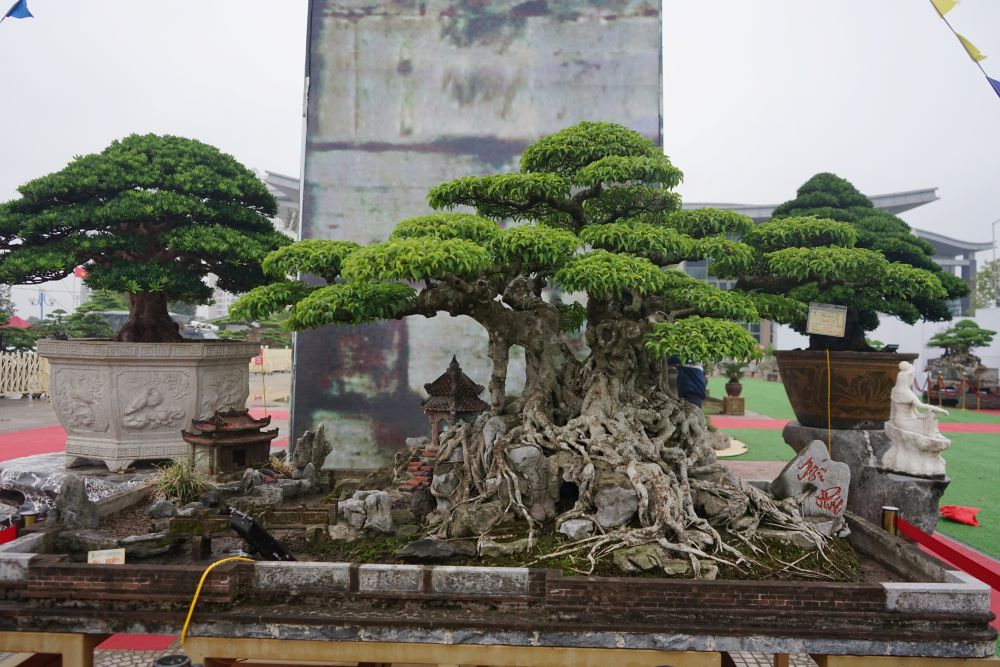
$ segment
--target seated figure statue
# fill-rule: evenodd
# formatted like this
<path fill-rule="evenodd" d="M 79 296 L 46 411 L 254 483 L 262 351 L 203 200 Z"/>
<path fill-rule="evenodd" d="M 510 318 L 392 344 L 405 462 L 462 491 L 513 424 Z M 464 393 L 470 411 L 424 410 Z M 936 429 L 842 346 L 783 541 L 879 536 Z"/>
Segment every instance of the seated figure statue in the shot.
<path fill-rule="evenodd" d="M 939 433 L 936 413 L 949 414 L 941 408 L 922 402 L 911 389 L 915 374 L 914 366 L 906 361 L 900 363 L 896 383 L 891 393 L 890 420 L 884 424 L 891 445 L 882 458 L 882 467 L 888 470 L 916 476 L 944 476 L 946 463 L 939 453 L 950 446 L 950 441 Z"/>

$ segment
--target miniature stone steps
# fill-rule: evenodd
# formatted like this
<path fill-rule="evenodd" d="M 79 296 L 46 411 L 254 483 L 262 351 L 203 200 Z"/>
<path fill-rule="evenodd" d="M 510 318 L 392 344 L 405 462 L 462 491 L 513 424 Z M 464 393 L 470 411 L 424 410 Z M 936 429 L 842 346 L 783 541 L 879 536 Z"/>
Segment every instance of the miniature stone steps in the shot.
<path fill-rule="evenodd" d="M 405 468 L 405 474 L 410 476 L 399 484 L 398 490 L 402 492 L 412 492 L 421 490 L 429 487 L 432 481 L 433 465 L 438 453 L 438 448 L 428 444 L 415 447 L 411 447 L 411 454 Z"/>

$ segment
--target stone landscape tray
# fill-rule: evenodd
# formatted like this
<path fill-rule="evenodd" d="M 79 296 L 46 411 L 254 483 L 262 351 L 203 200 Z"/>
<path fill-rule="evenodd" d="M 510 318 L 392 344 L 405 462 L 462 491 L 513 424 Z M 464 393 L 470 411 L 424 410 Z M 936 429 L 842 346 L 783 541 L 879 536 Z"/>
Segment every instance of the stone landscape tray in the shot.
<path fill-rule="evenodd" d="M 949 571 L 908 544 L 851 515 L 852 543 L 856 550 L 905 581 L 872 583 L 700 580 L 568 576 L 546 569 L 295 562 L 226 563 L 216 568 L 206 581 L 190 631 L 191 636 L 375 642 L 650 649 L 670 650 L 957 657 L 992 656 L 996 634 L 990 627 L 989 588 L 961 573 Z M 70 562 L 65 555 L 44 553 L 45 534 L 37 531 L 0 547 L 0 631 L 103 633 L 178 633 L 204 565 L 91 565 Z"/>

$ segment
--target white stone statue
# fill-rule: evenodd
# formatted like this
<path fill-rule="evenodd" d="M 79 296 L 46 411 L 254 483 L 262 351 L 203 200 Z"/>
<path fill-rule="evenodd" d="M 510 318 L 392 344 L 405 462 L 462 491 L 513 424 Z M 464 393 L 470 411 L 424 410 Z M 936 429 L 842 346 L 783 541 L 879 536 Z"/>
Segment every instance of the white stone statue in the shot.
<path fill-rule="evenodd" d="M 941 408 L 922 402 L 911 389 L 916 372 L 911 364 L 905 361 L 900 363 L 896 383 L 891 393 L 890 421 L 885 423 L 885 430 L 891 445 L 882 458 L 882 468 L 914 476 L 944 476 L 946 463 L 939 453 L 950 446 L 950 440 L 940 434 L 935 413 L 949 414 Z"/>

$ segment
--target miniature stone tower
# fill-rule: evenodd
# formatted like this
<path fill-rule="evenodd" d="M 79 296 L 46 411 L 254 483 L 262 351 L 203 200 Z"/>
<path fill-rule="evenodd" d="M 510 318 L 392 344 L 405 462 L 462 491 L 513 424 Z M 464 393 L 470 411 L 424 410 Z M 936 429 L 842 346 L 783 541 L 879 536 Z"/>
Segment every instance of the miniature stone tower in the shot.
<path fill-rule="evenodd" d="M 431 425 L 431 446 L 436 449 L 439 445 L 442 422 L 452 426 L 460 421 L 471 421 L 490 406 L 478 397 L 485 387 L 477 384 L 462 371 L 454 355 L 446 372 L 432 382 L 423 385 L 430 396 L 420 404 Z"/>

